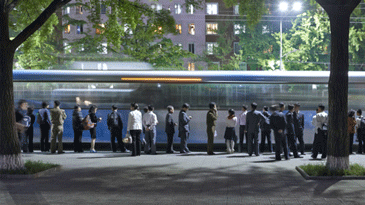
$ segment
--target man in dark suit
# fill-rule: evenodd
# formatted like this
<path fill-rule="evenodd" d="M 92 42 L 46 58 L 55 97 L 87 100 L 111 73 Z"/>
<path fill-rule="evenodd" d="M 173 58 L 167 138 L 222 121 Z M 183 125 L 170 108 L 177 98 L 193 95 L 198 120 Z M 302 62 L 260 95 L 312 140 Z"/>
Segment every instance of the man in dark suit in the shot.
<path fill-rule="evenodd" d="M 115 140 L 116 139 L 117 139 L 119 147 L 122 153 L 123 152 L 130 152 L 130 151 L 126 149 L 124 144 L 122 140 L 122 136 L 123 124 L 122 119 L 120 113 L 117 112 L 117 108 L 114 104 L 112 107 L 112 112 L 108 114 L 107 120 L 107 124 L 109 131 L 110 129 L 111 137 L 111 143 L 112 151 L 115 152 L 117 151 Z"/>
<path fill-rule="evenodd" d="M 266 118 L 266 119 L 261 121 L 260 125 L 261 131 L 261 137 L 260 152 L 262 153 L 264 152 L 265 144 L 265 139 L 267 139 L 269 148 L 269 152 L 273 153 L 271 138 L 271 132 L 270 121 L 269 119 L 271 115 L 270 115 L 268 111 L 268 107 L 266 106 L 264 106 L 263 109 L 263 114 Z"/>
<path fill-rule="evenodd" d="M 304 150 L 305 146 L 303 138 L 304 122 L 304 114 L 299 112 L 300 106 L 300 104 L 299 103 L 295 103 L 294 106 L 294 111 L 293 115 L 294 119 L 295 137 L 295 141 L 297 141 L 298 140 L 300 144 L 300 148 L 299 149 L 302 155 L 305 155 Z"/>
<path fill-rule="evenodd" d="M 190 106 L 186 103 L 184 103 L 182 107 L 182 109 L 179 114 L 179 133 L 178 137 L 181 139 L 180 148 L 180 153 L 189 153 L 190 151 L 187 146 L 187 141 L 189 137 L 190 128 L 189 123 L 192 117 L 187 115 L 186 113 Z"/>
<path fill-rule="evenodd" d="M 207 154 L 210 155 L 214 155 L 215 153 L 213 152 L 214 138 L 216 123 L 218 116 L 216 104 L 213 102 L 212 101 L 209 105 L 210 110 L 208 111 L 206 119 L 207 129 L 208 140 L 207 149 Z"/>
<path fill-rule="evenodd" d="M 281 110 L 277 111 L 277 106 L 272 106 L 271 109 L 272 114 L 269 119 L 270 121 L 270 125 L 274 132 L 275 140 L 275 150 L 276 160 L 281 160 L 281 155 L 280 157 L 281 151 L 281 146 L 284 152 L 284 156 L 286 160 L 289 160 L 288 148 L 287 143 L 287 139 L 285 135 L 286 124 L 286 120 L 285 116 L 282 112 L 285 108 L 284 104 L 280 102 L 279 106 Z"/>
<path fill-rule="evenodd" d="M 254 150 L 256 156 L 259 156 L 259 150 L 258 137 L 260 121 L 265 120 L 265 118 L 263 114 L 258 111 L 256 111 L 257 105 L 254 101 L 251 105 L 252 110 L 247 113 L 246 122 L 247 141 L 248 143 L 248 153 L 251 157 Z"/>
<path fill-rule="evenodd" d="M 170 106 L 167 107 L 168 112 L 165 119 L 165 131 L 167 135 L 167 142 L 166 153 L 174 153 L 173 146 L 173 137 L 175 132 L 175 128 L 174 127 L 178 125 L 173 121 L 172 115 L 174 112 L 174 107 L 170 105 Z"/>
<path fill-rule="evenodd" d="M 293 152 L 294 158 L 301 158 L 298 154 L 296 141 L 295 140 L 295 136 L 294 119 L 293 115 L 294 109 L 294 105 L 290 105 L 292 104 L 288 105 L 288 111 L 285 116 L 286 118 L 287 123 L 286 126 L 286 134 L 289 145 Z"/>

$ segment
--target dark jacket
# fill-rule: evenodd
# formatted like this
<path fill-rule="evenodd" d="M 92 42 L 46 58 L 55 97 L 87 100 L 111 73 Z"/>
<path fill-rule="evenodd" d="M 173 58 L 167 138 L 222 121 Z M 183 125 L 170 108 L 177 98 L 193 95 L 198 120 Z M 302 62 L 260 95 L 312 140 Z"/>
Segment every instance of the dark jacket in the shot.
<path fill-rule="evenodd" d="M 216 126 L 216 121 L 218 118 L 218 113 L 215 111 L 209 110 L 206 117 L 206 121 L 207 127 L 211 127 Z"/>
<path fill-rule="evenodd" d="M 259 131 L 259 126 L 261 121 L 266 119 L 265 118 L 264 115 L 258 111 L 254 110 L 252 110 L 248 112 L 246 118 L 246 127 L 247 133 L 258 133 Z"/>
<path fill-rule="evenodd" d="M 286 119 L 283 113 L 281 112 L 275 111 L 270 117 L 270 125 L 272 129 L 276 131 L 281 130 L 283 130 L 283 133 L 285 133 L 286 125 Z"/>
<path fill-rule="evenodd" d="M 287 112 L 285 116 L 286 116 L 286 122 L 287 120 L 286 129 L 286 133 L 289 134 L 294 134 L 295 136 L 294 120 L 293 113 Z"/>
<path fill-rule="evenodd" d="M 265 120 L 262 120 L 260 123 L 260 128 L 263 130 L 269 130 L 271 129 L 270 124 L 270 119 L 269 119 L 271 115 L 266 111 L 262 113 L 265 117 Z"/>
<path fill-rule="evenodd" d="M 50 126 L 52 125 L 51 121 L 50 112 L 48 109 L 44 108 L 43 108 L 39 110 L 38 113 L 38 117 L 42 118 L 41 119 L 41 124 L 44 125 L 46 124 Z"/>
<path fill-rule="evenodd" d="M 82 119 L 83 121 L 82 113 L 77 111 L 75 111 L 73 112 L 72 121 L 73 129 L 76 131 L 81 131 L 83 130 Z"/>
<path fill-rule="evenodd" d="M 115 111 L 111 112 L 113 113 L 108 114 L 107 121 L 107 125 L 109 130 L 113 129 L 118 130 L 122 130 L 123 128 L 123 124 L 121 114 Z"/>
<path fill-rule="evenodd" d="M 170 113 L 167 113 L 165 120 L 165 132 L 168 134 L 174 134 L 175 132 L 174 123 L 172 115 L 172 113 L 168 112 Z"/>
<path fill-rule="evenodd" d="M 304 114 L 302 113 L 298 113 L 294 112 L 293 114 L 294 120 L 294 125 L 295 131 L 296 133 L 301 132 L 303 131 L 304 127 Z"/>
<path fill-rule="evenodd" d="M 179 132 L 185 132 L 189 133 L 190 131 L 190 127 L 189 125 L 190 119 L 184 110 L 181 110 L 179 114 Z"/>

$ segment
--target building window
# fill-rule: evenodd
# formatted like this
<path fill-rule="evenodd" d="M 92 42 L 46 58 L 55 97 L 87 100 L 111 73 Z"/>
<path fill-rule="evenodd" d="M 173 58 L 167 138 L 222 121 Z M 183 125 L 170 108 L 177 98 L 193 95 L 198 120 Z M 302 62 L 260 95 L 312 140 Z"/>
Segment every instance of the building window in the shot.
<path fill-rule="evenodd" d="M 217 15 L 218 13 L 218 3 L 207 3 L 206 6 L 207 14 L 210 15 Z"/>
<path fill-rule="evenodd" d="M 102 34 L 104 31 L 105 26 L 106 25 L 102 24 L 97 25 L 100 27 L 96 28 L 96 34 Z"/>
<path fill-rule="evenodd" d="M 240 44 L 239 46 L 239 42 L 234 42 L 234 53 L 236 54 L 240 54 L 240 50 L 242 50 L 242 48 Z"/>
<path fill-rule="evenodd" d="M 108 53 L 107 50 L 107 43 L 102 43 L 102 52 L 99 53 L 102 54 L 107 54 Z"/>
<path fill-rule="evenodd" d="M 132 35 L 133 33 L 133 32 L 128 25 L 129 24 L 124 24 L 124 32 L 129 34 Z"/>
<path fill-rule="evenodd" d="M 76 6 L 76 14 L 83 14 L 83 9 L 82 5 L 78 5 L 80 6 Z"/>
<path fill-rule="evenodd" d="M 82 34 L 83 32 L 83 24 L 78 24 L 80 25 L 77 25 L 76 33 L 78 34 Z"/>
<path fill-rule="evenodd" d="M 245 33 L 246 27 L 245 25 L 238 24 L 234 24 L 234 33 L 235 35 L 239 35 L 241 33 Z"/>
<path fill-rule="evenodd" d="M 65 28 L 65 33 L 68 34 L 71 32 L 71 26 L 69 23 Z"/>
<path fill-rule="evenodd" d="M 175 14 L 181 14 L 181 4 L 175 4 Z"/>
<path fill-rule="evenodd" d="M 233 11 L 234 15 L 239 15 L 239 5 L 235 5 L 233 8 Z"/>
<path fill-rule="evenodd" d="M 162 9 L 162 5 L 160 4 L 151 4 L 151 9 L 153 9 L 157 11 L 163 10 Z"/>
<path fill-rule="evenodd" d="M 64 43 L 64 50 L 65 54 L 71 53 L 71 47 L 68 43 Z"/>
<path fill-rule="evenodd" d="M 217 43 L 209 42 L 210 43 L 206 43 L 206 48 L 208 56 L 209 55 L 213 55 L 214 51 L 214 47 L 218 47 L 218 44 Z"/>
<path fill-rule="evenodd" d="M 206 26 L 206 34 L 210 35 L 211 34 L 217 34 L 218 27 L 218 23 L 207 23 Z"/>
<path fill-rule="evenodd" d="M 64 14 L 70 14 L 70 7 L 66 7 L 64 10 Z"/>
<path fill-rule="evenodd" d="M 195 52 L 195 48 L 194 43 L 189 43 L 188 45 L 189 49 L 189 53 L 190 52 L 194 54 Z"/>
<path fill-rule="evenodd" d="M 191 35 L 195 35 L 195 24 L 189 24 L 188 27 L 189 28 L 188 33 Z"/>
<path fill-rule="evenodd" d="M 194 6 L 193 5 L 189 5 L 188 10 L 188 14 L 194 14 Z"/>
<path fill-rule="evenodd" d="M 102 4 L 101 5 L 101 11 L 100 9 L 101 14 L 106 14 L 106 5 Z"/>
<path fill-rule="evenodd" d="M 181 24 L 176 24 L 176 32 L 180 34 L 182 33 L 182 28 Z"/>
<path fill-rule="evenodd" d="M 195 63 L 193 63 L 189 62 L 188 65 L 188 70 L 191 71 L 195 71 Z"/>
<path fill-rule="evenodd" d="M 262 34 L 270 33 L 270 31 L 268 25 L 263 25 L 262 28 Z"/>

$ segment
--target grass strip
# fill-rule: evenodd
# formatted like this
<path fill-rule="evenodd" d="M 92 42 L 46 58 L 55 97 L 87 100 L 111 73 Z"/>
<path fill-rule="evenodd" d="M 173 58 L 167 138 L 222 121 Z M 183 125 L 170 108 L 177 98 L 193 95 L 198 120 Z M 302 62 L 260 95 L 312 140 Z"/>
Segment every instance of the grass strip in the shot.
<path fill-rule="evenodd" d="M 19 175 L 29 175 L 41 172 L 55 167 L 60 166 L 57 164 L 47 163 L 40 161 L 33 161 L 27 160 L 24 165 L 25 165 L 25 169 L 13 170 L 0 170 L 0 174 Z"/>
<path fill-rule="evenodd" d="M 298 166 L 310 176 L 365 176 L 365 167 L 355 163 L 350 165 L 350 169 L 346 170 L 329 170 L 326 166 L 325 164 L 308 164 L 300 166 Z"/>

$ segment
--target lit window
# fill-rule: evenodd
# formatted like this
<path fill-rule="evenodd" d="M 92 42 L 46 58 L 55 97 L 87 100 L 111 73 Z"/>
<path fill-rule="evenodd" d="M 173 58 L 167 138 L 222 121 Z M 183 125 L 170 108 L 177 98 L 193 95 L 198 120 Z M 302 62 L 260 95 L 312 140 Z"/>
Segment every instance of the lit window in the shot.
<path fill-rule="evenodd" d="M 181 14 L 181 4 L 175 4 L 175 14 Z"/>
<path fill-rule="evenodd" d="M 235 24 L 234 27 L 234 33 L 235 35 L 239 35 L 241 33 L 245 33 L 246 26 L 244 25 L 239 24 Z"/>
<path fill-rule="evenodd" d="M 182 33 L 182 28 L 181 24 L 176 24 L 176 32 L 180 34 Z"/>
<path fill-rule="evenodd" d="M 217 15 L 218 13 L 218 3 L 207 3 L 206 6 L 207 14 L 212 15 Z"/>
<path fill-rule="evenodd" d="M 262 28 L 262 34 L 270 33 L 270 31 L 267 25 L 263 25 Z"/>
<path fill-rule="evenodd" d="M 184 46 L 180 43 L 176 43 L 176 46 L 179 46 L 181 50 L 183 47 Z"/>
<path fill-rule="evenodd" d="M 106 14 L 106 5 L 102 4 L 101 5 L 101 11 L 100 9 L 101 14 Z"/>
<path fill-rule="evenodd" d="M 189 5 L 188 10 L 188 14 L 194 14 L 194 6 L 193 5 Z"/>
<path fill-rule="evenodd" d="M 158 25 L 157 30 L 153 31 L 156 33 L 161 33 L 162 32 L 162 28 L 163 27 L 159 26 Z"/>
<path fill-rule="evenodd" d="M 208 56 L 209 55 L 213 55 L 214 51 L 213 53 L 214 50 L 214 47 L 218 47 L 218 44 L 217 43 L 209 42 L 211 43 L 206 43 L 206 48 Z"/>
<path fill-rule="evenodd" d="M 76 6 L 76 14 L 83 14 L 83 9 L 82 5 L 78 5 L 80 6 Z"/>
<path fill-rule="evenodd" d="M 190 63 L 189 61 L 188 66 L 188 70 L 191 71 L 195 71 L 195 63 Z"/>
<path fill-rule="evenodd" d="M 232 8 L 234 9 L 233 12 L 235 15 L 239 15 L 239 5 L 236 5 Z"/>
<path fill-rule="evenodd" d="M 190 43 L 188 44 L 189 50 L 189 52 L 194 53 L 195 53 L 195 48 L 194 43 Z"/>
<path fill-rule="evenodd" d="M 96 28 L 96 34 L 102 34 L 104 31 L 105 26 L 106 25 L 102 24 L 97 25 L 100 27 Z"/>
<path fill-rule="evenodd" d="M 206 26 L 206 34 L 217 34 L 218 26 L 218 24 L 216 23 L 207 23 Z"/>
<path fill-rule="evenodd" d="M 162 5 L 160 4 L 151 4 L 151 9 L 157 10 L 158 11 L 162 10 Z"/>
<path fill-rule="evenodd" d="M 191 35 L 195 35 L 195 24 L 189 24 L 188 27 L 189 28 L 188 33 Z"/>
<path fill-rule="evenodd" d="M 65 33 L 68 34 L 71 32 L 71 26 L 69 23 L 65 28 Z"/>
<path fill-rule="evenodd" d="M 70 14 L 70 7 L 66 7 L 64 10 L 64 14 Z"/>
<path fill-rule="evenodd" d="M 242 48 L 239 44 L 239 42 L 234 42 L 234 53 L 236 54 L 240 54 L 240 50 L 242 50 Z"/>
<path fill-rule="evenodd" d="M 80 25 L 77 25 L 76 33 L 78 34 L 82 34 L 83 32 L 83 24 L 78 24 Z"/>

